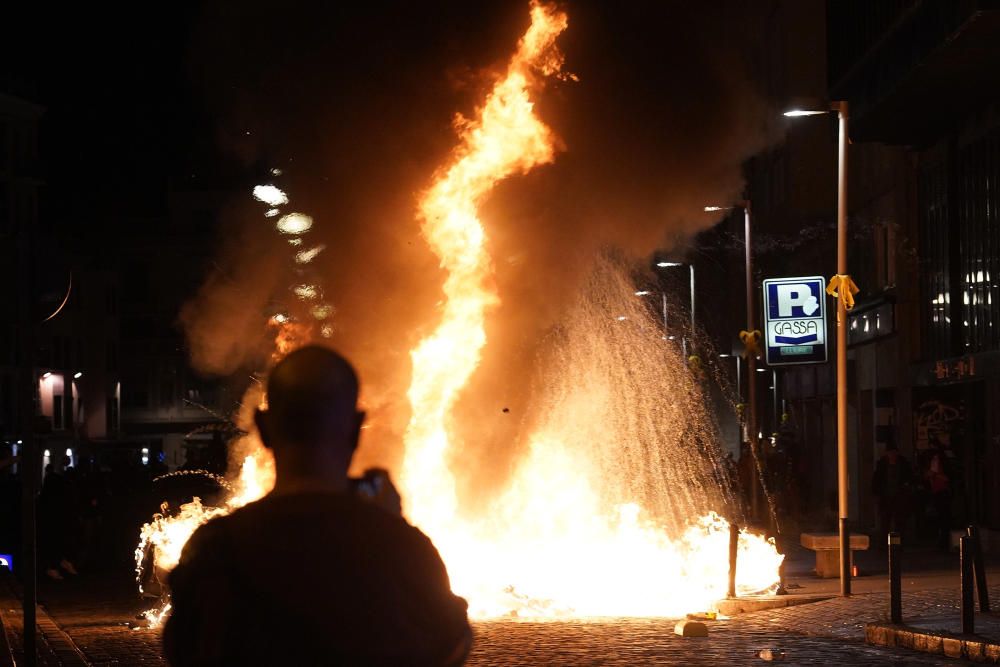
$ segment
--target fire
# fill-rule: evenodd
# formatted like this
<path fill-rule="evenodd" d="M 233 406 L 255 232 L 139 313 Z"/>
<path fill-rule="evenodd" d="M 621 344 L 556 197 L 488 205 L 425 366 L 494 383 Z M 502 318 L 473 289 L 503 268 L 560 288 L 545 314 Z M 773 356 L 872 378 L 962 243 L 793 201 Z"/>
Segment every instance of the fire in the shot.
<path fill-rule="evenodd" d="M 456 399 L 478 365 L 486 341 L 485 318 L 498 303 L 485 231 L 477 208 L 501 180 L 554 160 L 556 142 L 553 133 L 535 114 L 531 96 L 541 77 L 558 74 L 563 61 L 554 41 L 569 23 L 565 13 L 535 1 L 531 6 L 531 22 L 507 68 L 472 119 L 457 122 L 460 141 L 448 166 L 440 171 L 418 204 L 422 234 L 447 272 L 439 327 L 411 351 L 413 371 L 408 396 L 413 412 L 406 433 L 401 481 L 407 517 L 432 537 L 448 566 L 454 590 L 468 599 L 473 616 L 671 616 L 710 608 L 726 593 L 729 529 L 726 521 L 714 513 L 692 522 L 683 534 L 672 538 L 635 503 L 606 504 L 591 483 L 600 466 L 571 448 L 561 433 L 537 433 L 506 491 L 489 512 L 473 519 L 460 515 L 455 475 L 448 463 L 453 444 L 447 424 Z M 766 591 L 776 586 L 781 558 L 772 541 L 743 532 L 739 544 L 738 589 L 744 593 Z M 586 407 L 577 419 L 587 420 Z"/>
<path fill-rule="evenodd" d="M 454 478 L 445 463 L 448 453 L 447 418 L 458 394 L 478 364 L 486 339 L 484 327 L 487 310 L 500 303 L 492 282 L 491 261 L 486 249 L 486 236 L 476 208 L 498 182 L 516 172 L 524 173 L 538 165 L 553 161 L 555 140 L 550 129 L 535 115 L 529 90 L 537 75 L 557 72 L 562 60 L 555 48 L 555 39 L 567 26 L 567 14 L 537 3 L 531 6 L 531 23 L 503 77 L 495 85 L 475 119 L 455 122 L 462 138 L 451 165 L 441 173 L 420 201 L 421 232 L 449 274 L 443 288 L 446 298 L 438 329 L 411 352 L 413 371 L 408 395 L 413 414 L 405 435 L 406 450 L 402 474 L 408 512 L 417 524 L 432 530 L 452 520 L 457 506 Z"/>
<path fill-rule="evenodd" d="M 447 564 L 454 590 L 468 599 L 473 617 L 668 616 L 711 609 L 727 590 L 729 523 L 714 513 L 692 517 L 682 534 L 669 534 L 640 501 L 611 502 L 595 488 L 603 472 L 600 462 L 572 446 L 581 435 L 559 424 L 587 420 L 593 396 L 571 405 L 570 416 L 541 427 L 528 441 L 528 452 L 490 511 L 471 518 L 460 514 L 455 473 L 448 463 L 454 447 L 448 425 L 457 398 L 478 366 L 486 342 L 485 319 L 499 303 L 485 229 L 478 208 L 501 180 L 554 161 L 556 136 L 535 114 L 532 96 L 546 76 L 559 76 L 563 61 L 555 40 L 568 26 L 567 14 L 548 5 L 532 2 L 530 23 L 507 67 L 473 118 L 455 120 L 460 140 L 449 164 L 439 171 L 418 204 L 421 232 L 447 273 L 438 328 L 411 351 L 412 374 L 408 397 L 413 412 L 405 434 L 405 452 L 400 478 L 407 517 L 432 537 Z M 170 514 L 165 510 L 143 527 L 136 555 L 139 576 L 150 548 L 157 571 L 167 572 L 177 565 L 184 545 L 199 525 L 264 496 L 274 484 L 274 462 L 255 436 L 246 436 L 231 447 L 243 457 L 236 487 L 220 507 L 205 506 L 197 497 Z M 329 338 L 334 307 L 321 300 L 322 287 L 310 280 L 291 285 L 300 317 L 286 311 L 267 320 L 274 334 L 273 363 L 311 338 L 316 327 Z M 253 197 L 269 207 L 264 214 L 291 246 L 291 257 L 301 270 L 325 249 L 321 244 L 304 249 L 302 237 L 313 227 L 313 218 L 301 213 L 282 213 L 289 197 L 273 184 L 255 187 Z M 773 591 L 781 558 L 772 541 L 743 531 L 740 535 L 737 586 L 741 593 Z M 169 614 L 169 599 L 145 615 L 153 627 Z M 243 403 L 258 406 L 264 399 L 258 386 Z"/>
<path fill-rule="evenodd" d="M 149 523 L 144 524 L 140 532 L 140 540 L 135 552 L 137 577 L 141 593 L 147 549 L 152 548 L 152 564 L 160 578 L 174 569 L 179 562 L 183 548 L 197 528 L 214 518 L 224 516 L 237 509 L 264 496 L 273 486 L 273 460 L 268 460 L 262 465 L 258 459 L 263 458 L 264 450 L 259 450 L 245 457 L 235 489 L 221 506 L 205 506 L 197 496 L 191 502 L 181 505 L 175 513 L 167 514 L 169 508 L 165 502 L 160 513 L 156 514 Z M 169 614 L 171 606 L 168 598 L 163 598 L 160 606 L 143 613 L 150 627 L 156 627 L 164 621 Z"/>

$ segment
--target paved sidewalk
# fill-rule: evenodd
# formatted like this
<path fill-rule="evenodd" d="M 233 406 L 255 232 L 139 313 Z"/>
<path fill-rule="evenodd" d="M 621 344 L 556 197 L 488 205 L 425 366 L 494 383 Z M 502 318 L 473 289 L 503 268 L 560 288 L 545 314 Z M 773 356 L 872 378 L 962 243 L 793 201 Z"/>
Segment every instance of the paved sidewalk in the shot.
<path fill-rule="evenodd" d="M 791 592 L 798 594 L 830 594 L 836 596 L 828 600 L 801 606 L 763 611 L 752 614 L 753 622 L 802 634 L 854 641 L 864 641 L 866 623 L 888 621 L 889 607 L 887 556 L 884 550 L 878 548 L 857 554 L 855 560 L 863 576 L 852 580 L 852 598 L 839 598 L 839 579 L 818 579 L 812 573 L 813 553 L 789 544 L 786 577 L 791 586 Z M 902 553 L 902 595 L 904 624 L 922 617 L 959 619 L 961 597 L 958 553 L 915 548 Z M 1000 606 L 1000 564 L 994 556 L 987 559 L 987 580 L 990 585 L 990 599 L 995 610 Z"/>
<path fill-rule="evenodd" d="M 130 572 L 117 574 L 84 575 L 61 582 L 40 581 L 39 599 L 41 603 L 66 634 L 85 656 L 90 664 L 101 667 L 123 665 L 166 665 L 162 656 L 161 635 L 159 630 L 133 629 L 138 613 L 151 607 L 152 603 L 138 598 L 135 582 Z"/>
<path fill-rule="evenodd" d="M 850 598 L 835 598 L 802 606 L 757 612 L 746 616 L 747 622 L 759 628 L 769 628 L 809 635 L 852 641 L 864 641 L 864 627 L 866 623 L 887 621 L 889 613 L 889 596 L 887 592 L 857 594 Z M 952 587 L 903 592 L 903 622 L 926 616 L 960 618 L 960 591 Z M 990 589 L 991 600 L 1000 600 L 1000 585 L 993 584 Z"/>

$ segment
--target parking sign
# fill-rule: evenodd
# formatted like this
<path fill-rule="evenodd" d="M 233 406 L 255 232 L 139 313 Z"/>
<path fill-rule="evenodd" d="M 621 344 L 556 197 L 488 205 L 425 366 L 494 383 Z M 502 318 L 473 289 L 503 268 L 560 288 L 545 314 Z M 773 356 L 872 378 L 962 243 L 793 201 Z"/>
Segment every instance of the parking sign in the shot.
<path fill-rule="evenodd" d="M 825 299 L 825 279 L 821 276 L 768 279 L 763 280 L 765 325 L 766 361 L 768 365 L 781 365 L 827 362 L 827 329 Z"/>

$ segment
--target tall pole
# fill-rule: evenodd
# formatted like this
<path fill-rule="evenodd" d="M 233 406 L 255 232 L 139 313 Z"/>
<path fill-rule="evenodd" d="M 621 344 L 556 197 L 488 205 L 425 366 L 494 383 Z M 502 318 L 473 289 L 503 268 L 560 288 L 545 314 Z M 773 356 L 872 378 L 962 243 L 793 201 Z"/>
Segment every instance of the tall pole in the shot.
<path fill-rule="evenodd" d="M 838 481 L 841 596 L 851 596 L 851 566 L 850 535 L 848 523 L 849 513 L 848 447 L 847 436 L 847 320 L 844 290 L 849 288 L 841 284 L 837 304 L 837 397 Z M 839 120 L 838 176 L 837 240 L 838 246 L 837 271 L 838 275 L 847 275 L 847 160 L 848 130 L 848 105 L 845 100 L 834 104 Z"/>
<path fill-rule="evenodd" d="M 777 370 L 772 367 L 772 401 L 773 405 L 772 424 L 772 432 L 777 434 L 780 424 L 780 409 L 778 397 L 779 396 L 778 377 Z"/>
<path fill-rule="evenodd" d="M 751 353 L 747 355 L 747 397 L 748 401 L 747 422 L 748 439 L 755 468 L 759 465 L 756 392 L 756 355 Z M 755 329 L 754 285 L 752 267 L 751 207 L 749 200 L 744 203 L 745 231 L 745 270 L 747 331 L 752 333 Z M 755 519 L 760 516 L 760 484 L 758 479 L 759 475 L 754 475 L 755 479 L 752 484 L 751 501 L 751 511 Z"/>
<path fill-rule="evenodd" d="M 22 224 L 21 230 L 20 249 L 23 260 L 23 288 L 17 298 L 19 322 L 20 369 L 17 380 L 18 384 L 19 437 L 22 441 L 20 451 L 20 465 L 22 516 L 22 562 L 20 568 L 20 578 L 22 585 L 23 633 L 22 637 L 25 666 L 34 667 L 37 663 L 37 580 L 36 509 L 38 480 L 40 475 L 38 442 L 35 436 L 35 411 L 34 398 L 38 380 L 35 368 L 36 328 L 32 307 L 34 296 L 34 255 L 33 230 Z"/>
<path fill-rule="evenodd" d="M 690 324 L 692 341 L 691 346 L 691 353 L 695 354 L 695 339 L 696 317 L 695 275 L 695 268 L 693 263 L 689 264 L 690 276 L 690 305 L 691 309 L 690 314 Z"/>

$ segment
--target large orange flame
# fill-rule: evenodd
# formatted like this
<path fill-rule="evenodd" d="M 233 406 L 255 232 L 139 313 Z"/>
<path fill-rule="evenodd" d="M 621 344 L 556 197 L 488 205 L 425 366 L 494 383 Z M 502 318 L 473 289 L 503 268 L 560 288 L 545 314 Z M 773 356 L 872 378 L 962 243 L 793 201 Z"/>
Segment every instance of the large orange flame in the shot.
<path fill-rule="evenodd" d="M 643 515 L 643 507 L 632 501 L 609 502 L 593 489 L 601 466 L 571 447 L 580 437 L 573 425 L 588 415 L 596 396 L 584 392 L 529 439 L 529 452 L 490 513 L 470 520 L 459 515 L 456 481 L 449 464 L 451 449 L 449 419 L 456 400 L 479 363 L 486 340 L 485 325 L 488 312 L 499 303 L 478 208 L 499 181 L 554 160 L 555 137 L 535 114 L 531 94 L 542 77 L 559 73 L 563 61 L 554 41 L 567 26 L 567 14 L 537 2 L 531 4 L 531 23 L 502 77 L 498 80 L 474 119 L 456 121 L 461 143 L 419 202 L 421 230 L 447 274 L 439 327 L 412 351 L 411 420 L 407 428 L 401 480 L 407 516 L 432 537 L 447 562 L 455 590 L 469 599 L 471 615 L 482 617 L 502 615 L 551 616 L 673 615 L 708 608 L 725 593 L 729 525 L 717 514 L 691 518 L 686 532 L 673 538 Z M 152 548 L 156 568 L 169 571 L 177 562 L 184 544 L 199 525 L 263 496 L 274 484 L 274 463 L 252 435 L 230 446 L 244 463 L 230 496 L 222 507 L 205 507 L 196 499 L 169 516 L 157 516 L 143 528 L 136 555 L 140 576 L 147 546 Z M 766 591 L 776 583 L 780 558 L 772 541 L 742 532 L 737 583 L 742 592 Z M 268 323 L 275 328 L 275 361 L 312 337 L 312 329 L 276 314 Z M 273 207 L 264 215 L 276 218 L 289 198 L 272 185 L 255 188 L 254 197 Z M 279 218 L 278 231 L 298 236 L 310 228 L 299 213 Z M 294 293 L 311 304 L 320 293 L 304 282 Z M 154 627 L 170 612 L 167 600 L 147 616 Z M 312 316 L 321 323 L 332 313 L 332 306 L 316 301 Z M 309 264 L 323 247 L 297 252 L 296 263 Z M 247 406 L 262 401 L 258 388 L 248 395 Z M 328 337 L 328 323 L 320 331 Z"/>
<path fill-rule="evenodd" d="M 504 75 L 498 80 L 473 120 L 458 122 L 460 141 L 448 166 L 440 171 L 419 203 L 421 231 L 447 273 L 440 324 L 411 352 L 413 371 L 408 393 L 413 413 L 406 432 L 401 482 L 407 517 L 432 537 L 449 567 L 455 591 L 467 597 L 474 616 L 519 615 L 671 615 L 708 608 L 725 593 L 729 526 L 720 516 L 691 517 L 688 532 L 672 539 L 644 516 L 639 505 L 628 502 L 607 506 L 591 484 L 596 466 L 573 451 L 566 432 L 534 434 L 529 451 L 507 489 L 490 512 L 470 520 L 459 513 L 455 478 L 449 464 L 453 444 L 448 421 L 458 396 L 479 363 L 486 340 L 485 323 L 489 310 L 499 304 L 485 232 L 477 209 L 499 181 L 553 160 L 556 142 L 551 130 L 535 115 L 531 95 L 541 76 L 558 73 L 563 61 L 554 41 L 568 25 L 566 13 L 533 1 L 530 26 L 521 39 Z M 744 532 L 739 543 L 742 557 L 737 581 L 744 592 L 765 590 L 776 583 L 780 558 L 771 542 Z M 579 405 L 578 419 L 586 419 L 589 406 Z"/>
<path fill-rule="evenodd" d="M 456 509 L 455 483 L 446 463 L 449 449 L 448 416 L 458 394 L 478 364 L 486 338 L 484 326 L 487 310 L 500 302 L 492 281 L 491 261 L 485 246 L 487 237 L 478 215 L 478 206 L 500 180 L 554 159 L 554 136 L 535 114 L 529 92 L 537 73 L 544 75 L 556 72 L 563 62 L 554 41 L 567 26 L 567 14 L 535 2 L 531 7 L 531 25 L 522 38 L 504 76 L 495 85 L 474 120 L 458 120 L 461 141 L 448 168 L 442 171 L 420 202 L 421 231 L 448 274 L 443 289 L 446 297 L 438 329 L 412 351 L 413 374 L 408 395 L 413 412 L 405 437 L 406 449 L 402 477 L 409 517 L 425 528 L 452 519 Z"/>

